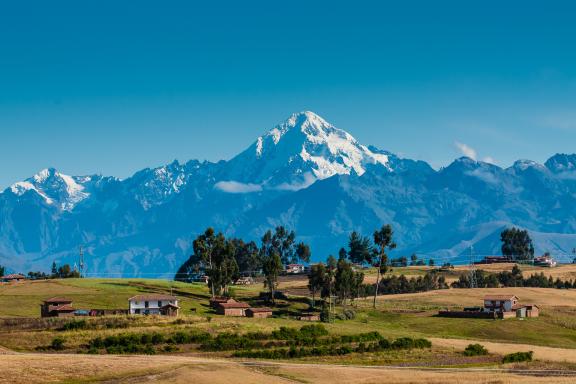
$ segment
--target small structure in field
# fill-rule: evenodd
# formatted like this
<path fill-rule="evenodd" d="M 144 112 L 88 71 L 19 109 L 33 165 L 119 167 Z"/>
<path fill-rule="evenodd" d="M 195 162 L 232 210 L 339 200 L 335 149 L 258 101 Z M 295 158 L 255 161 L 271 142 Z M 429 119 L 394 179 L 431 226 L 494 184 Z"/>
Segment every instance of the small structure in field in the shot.
<path fill-rule="evenodd" d="M 172 316 L 177 316 L 180 308 L 178 305 L 178 300 L 175 296 L 158 294 L 153 294 L 149 295 L 137 295 L 129 298 L 129 314 L 159 315 Z"/>
<path fill-rule="evenodd" d="M 240 302 L 232 301 L 228 301 L 230 302 L 219 303 L 216 309 L 216 313 L 222 315 L 227 316 L 242 317 L 246 316 L 246 310 L 250 308 L 250 304 Z"/>
<path fill-rule="evenodd" d="M 551 267 L 556 267 L 557 265 L 557 261 L 553 259 L 553 257 L 548 253 L 547 253 L 542 256 L 534 258 L 533 263 L 534 266 Z"/>
<path fill-rule="evenodd" d="M 246 276 L 248 277 L 242 277 L 238 279 L 235 283 L 235 285 L 250 285 L 254 284 L 254 279 L 250 276 Z"/>
<path fill-rule="evenodd" d="M 492 295 L 484 297 L 484 306 L 480 307 L 466 308 L 462 311 L 439 311 L 438 315 L 442 317 L 473 318 L 498 319 L 504 319 L 516 317 L 518 318 L 535 317 L 539 317 L 539 306 L 532 304 L 520 304 L 518 296 L 512 295 Z"/>
<path fill-rule="evenodd" d="M 271 317 L 273 313 L 271 309 L 269 308 L 262 307 L 260 308 L 250 308 L 246 309 L 245 313 L 247 317 L 258 318 L 266 318 Z"/>
<path fill-rule="evenodd" d="M 129 314 L 129 310 L 127 309 L 90 309 L 89 312 L 89 316 L 106 316 L 121 315 L 125 315 Z"/>
<path fill-rule="evenodd" d="M 473 263 L 476 264 L 489 264 L 508 263 L 512 263 L 515 261 L 511 258 L 506 256 L 485 256 L 483 260 Z"/>
<path fill-rule="evenodd" d="M 220 296 L 216 296 L 216 297 L 211 298 L 209 302 L 211 308 L 216 309 L 217 309 L 220 304 L 227 303 L 233 303 L 237 301 L 233 299 L 234 298 Z"/>
<path fill-rule="evenodd" d="M 44 301 L 40 306 L 41 308 L 41 317 L 71 317 L 75 315 L 76 310 L 72 306 L 72 300 L 66 298 L 60 297 L 53 297 Z"/>
<path fill-rule="evenodd" d="M 299 316 L 299 320 L 302 321 L 320 321 L 320 315 L 316 313 L 303 313 Z"/>
<path fill-rule="evenodd" d="M 10 274 L 0 277 L 0 281 L 5 282 L 17 282 L 21 281 L 26 280 L 26 276 L 25 276 L 21 274 Z"/>
<path fill-rule="evenodd" d="M 514 295 L 493 295 L 484 297 L 484 306 L 483 311 L 486 312 L 497 312 L 495 313 L 509 312 L 518 304 L 519 298 Z"/>
<path fill-rule="evenodd" d="M 288 274 L 299 274 L 304 273 L 305 269 L 304 265 L 300 264 L 288 264 L 287 266 L 286 264 L 285 272 Z"/>

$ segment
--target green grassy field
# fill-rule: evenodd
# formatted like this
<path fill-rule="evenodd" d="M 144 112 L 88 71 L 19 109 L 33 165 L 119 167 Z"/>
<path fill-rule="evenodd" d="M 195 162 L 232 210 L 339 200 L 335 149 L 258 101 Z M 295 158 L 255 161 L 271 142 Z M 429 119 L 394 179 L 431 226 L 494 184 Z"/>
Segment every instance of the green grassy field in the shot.
<path fill-rule="evenodd" d="M 357 319 L 344 321 L 340 320 L 326 326 L 333 332 L 339 334 L 349 334 L 368 331 L 378 331 L 384 336 L 392 338 L 404 336 L 473 339 L 569 348 L 576 348 L 576 292 L 563 290 L 524 288 L 514 288 L 513 293 L 536 303 L 545 302 L 541 317 L 532 319 L 495 321 L 479 319 L 455 319 L 435 317 L 436 309 L 461 305 L 468 305 L 478 302 L 488 290 L 455 290 L 437 291 L 418 294 L 382 296 L 379 300 L 377 310 L 371 309 L 371 299 L 358 301 L 353 308 L 357 311 Z M 281 326 L 301 326 L 302 322 L 293 319 L 289 315 L 307 307 L 305 298 L 295 298 L 286 302 L 281 302 L 276 312 L 280 316 L 272 319 L 228 318 L 216 315 L 208 307 L 209 292 L 205 284 L 188 284 L 161 280 L 141 279 L 63 279 L 0 285 L 0 318 L 39 318 L 39 305 L 43 299 L 53 296 L 65 296 L 71 298 L 76 308 L 127 308 L 127 299 L 134 295 L 144 293 L 172 293 L 179 297 L 181 308 L 180 324 L 173 324 L 173 319 L 150 317 L 139 317 L 133 320 L 131 326 L 140 331 L 160 330 L 169 331 L 194 327 L 214 332 L 231 331 L 236 332 L 273 330 Z M 15 328 L 0 330 L 0 344 L 16 350 L 33 350 L 36 346 L 49 343 L 57 332 L 53 330 L 21 330 Z M 95 335 L 126 332 L 125 328 L 62 333 L 74 345 L 80 345 Z M 234 293 L 240 300 L 249 300 L 257 295 L 263 286 L 258 285 L 235 287 Z M 283 283 L 287 287 L 298 286 L 302 281 L 292 279 Z"/>

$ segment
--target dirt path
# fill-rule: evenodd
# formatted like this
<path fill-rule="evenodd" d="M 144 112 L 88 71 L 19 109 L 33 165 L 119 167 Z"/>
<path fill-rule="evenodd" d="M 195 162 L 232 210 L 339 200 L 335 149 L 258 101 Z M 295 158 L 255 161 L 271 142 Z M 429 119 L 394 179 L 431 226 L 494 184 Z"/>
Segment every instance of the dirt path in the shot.
<path fill-rule="evenodd" d="M 173 355 L 143 356 L 136 356 L 49 354 L 13 354 L 0 357 L 0 383 L 52 383 L 66 381 L 80 382 L 87 380 L 112 384 L 139 383 L 170 383 L 221 384 L 234 382 L 259 384 L 294 383 L 316 383 L 320 384 L 351 383 L 371 384 L 376 383 L 445 383 L 450 384 L 470 382 L 483 383 L 573 383 L 576 377 L 542 377 L 541 373 L 517 372 L 513 373 L 500 370 L 482 369 L 421 369 L 386 367 L 352 366 L 321 364 L 297 364 L 274 362 L 215 360 Z"/>
<path fill-rule="evenodd" d="M 476 340 L 458 339 L 430 338 L 434 346 L 439 346 L 463 350 L 468 344 L 477 343 L 483 345 L 491 352 L 501 354 L 507 354 L 515 352 L 521 352 L 534 351 L 534 359 L 546 361 L 576 363 L 576 349 L 571 349 L 537 346 L 525 344 L 503 343 L 492 342 Z"/>

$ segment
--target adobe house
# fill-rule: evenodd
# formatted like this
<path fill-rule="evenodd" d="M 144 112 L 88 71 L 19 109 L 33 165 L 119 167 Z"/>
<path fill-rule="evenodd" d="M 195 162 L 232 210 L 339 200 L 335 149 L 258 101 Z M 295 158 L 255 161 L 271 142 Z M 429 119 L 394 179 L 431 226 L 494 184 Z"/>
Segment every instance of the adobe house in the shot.
<path fill-rule="evenodd" d="M 225 303 L 232 303 L 237 302 L 233 299 L 228 297 L 217 296 L 212 298 L 211 298 L 209 302 L 211 308 L 216 309 L 217 309 L 220 304 Z"/>
<path fill-rule="evenodd" d="M 18 282 L 26 279 L 27 278 L 23 275 L 19 274 L 10 274 L 0 277 L 0 281 L 5 282 Z"/>
<path fill-rule="evenodd" d="M 462 311 L 452 311 L 454 310 L 439 311 L 438 315 L 442 317 L 471 318 L 499 319 L 537 317 L 539 316 L 539 306 L 532 304 L 520 304 L 518 296 L 512 295 L 492 295 L 484 297 L 484 305 L 482 308 L 478 307 L 466 308 Z"/>
<path fill-rule="evenodd" d="M 246 310 L 250 308 L 250 307 L 247 303 L 243 303 L 234 301 L 234 302 L 219 303 L 215 313 L 226 316 L 230 316 L 241 317 L 246 316 Z"/>
<path fill-rule="evenodd" d="M 273 313 L 271 309 L 269 308 L 250 308 L 246 309 L 245 313 L 247 317 L 258 318 L 266 318 L 271 317 Z"/>
<path fill-rule="evenodd" d="M 132 315 L 136 314 L 153 315 L 177 316 L 180 308 L 178 305 L 178 300 L 175 296 L 158 294 L 152 294 L 148 295 L 137 295 L 129 298 L 129 308 L 128 313 Z"/>
<path fill-rule="evenodd" d="M 71 306 L 72 300 L 66 298 L 60 297 L 54 297 L 43 301 L 44 302 L 40 305 L 41 309 L 41 317 L 69 317 L 74 316 L 75 309 Z"/>
<path fill-rule="evenodd" d="M 488 296 L 484 298 L 484 312 L 493 312 L 497 314 L 499 318 L 503 319 L 516 317 L 520 318 L 531 317 L 539 317 L 539 306 L 532 304 L 520 304 L 518 296 L 512 295 L 496 295 L 494 296 Z"/>
<path fill-rule="evenodd" d="M 300 321 L 320 321 L 320 315 L 315 313 L 302 313 L 300 317 L 299 318 Z"/>
<path fill-rule="evenodd" d="M 494 312 L 496 313 L 509 312 L 513 311 L 513 307 L 517 305 L 519 300 L 518 296 L 512 295 L 492 295 L 484 297 L 484 312 Z"/>

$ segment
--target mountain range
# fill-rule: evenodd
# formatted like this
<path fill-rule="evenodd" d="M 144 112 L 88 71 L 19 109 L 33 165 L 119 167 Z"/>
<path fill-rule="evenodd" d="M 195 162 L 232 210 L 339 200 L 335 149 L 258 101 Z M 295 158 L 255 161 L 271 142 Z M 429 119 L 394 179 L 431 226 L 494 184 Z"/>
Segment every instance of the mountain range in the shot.
<path fill-rule="evenodd" d="M 432 257 L 438 262 L 469 262 L 471 245 L 476 257 L 499 253 L 501 229 L 514 225 L 529 230 L 538 253 L 548 251 L 561 260 L 568 261 L 576 244 L 576 155 L 556 154 L 542 164 L 522 159 L 506 168 L 464 157 L 437 171 L 425 162 L 402 158 L 390 152 L 361 144 L 349 133 L 332 125 L 314 113 L 308 111 L 295 114 L 261 136 L 244 151 L 228 161 L 173 163 L 153 169 L 145 169 L 124 180 L 99 175 L 69 176 L 49 168 L 0 192 L 0 263 L 12 271 L 49 270 L 51 262 L 77 264 L 80 245 L 84 248 L 87 276 L 171 276 L 191 252 L 192 240 L 209 225 L 229 235 L 256 240 L 268 229 L 283 225 L 295 230 L 299 239 L 311 244 L 313 260 L 322 260 L 345 245 L 350 232 L 356 229 L 367 236 L 385 223 L 392 223 L 398 247 L 391 256 L 416 254 L 426 259 Z"/>

